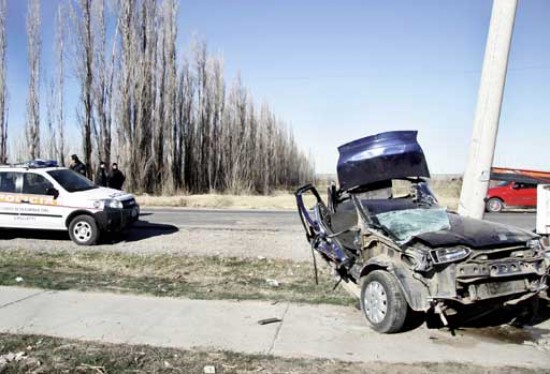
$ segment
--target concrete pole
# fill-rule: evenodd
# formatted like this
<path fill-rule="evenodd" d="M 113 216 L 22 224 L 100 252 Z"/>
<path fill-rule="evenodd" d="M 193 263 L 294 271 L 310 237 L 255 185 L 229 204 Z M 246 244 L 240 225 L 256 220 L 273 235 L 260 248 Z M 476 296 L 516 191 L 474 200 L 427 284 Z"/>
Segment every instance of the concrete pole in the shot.
<path fill-rule="evenodd" d="M 508 60 L 516 11 L 518 0 L 494 0 L 481 77 L 473 131 L 469 152 L 469 157 L 464 176 L 464 181 L 460 197 L 459 214 L 466 216 L 481 219 L 484 213 L 484 199 L 487 193 L 497 134 L 505 83 Z"/>

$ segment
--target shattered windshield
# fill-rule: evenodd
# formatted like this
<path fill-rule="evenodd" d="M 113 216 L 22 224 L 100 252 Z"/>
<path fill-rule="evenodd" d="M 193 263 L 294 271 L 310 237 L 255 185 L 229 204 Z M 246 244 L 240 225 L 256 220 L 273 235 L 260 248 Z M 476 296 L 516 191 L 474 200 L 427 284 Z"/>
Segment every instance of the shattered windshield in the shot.
<path fill-rule="evenodd" d="M 413 237 L 424 233 L 448 229 L 450 229 L 450 223 L 447 211 L 441 208 L 436 208 L 432 209 L 412 209 L 384 212 L 386 213 L 380 213 L 375 216 L 380 224 L 382 226 L 390 232 L 400 241 L 405 242 Z"/>

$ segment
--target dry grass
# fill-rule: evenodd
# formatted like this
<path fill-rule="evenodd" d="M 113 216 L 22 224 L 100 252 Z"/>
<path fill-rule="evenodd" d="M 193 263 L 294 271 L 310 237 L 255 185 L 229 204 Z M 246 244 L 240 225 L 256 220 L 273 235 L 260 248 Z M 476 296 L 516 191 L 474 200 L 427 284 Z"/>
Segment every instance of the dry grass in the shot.
<path fill-rule="evenodd" d="M 160 196 L 141 195 L 137 196 L 137 200 L 140 205 L 144 207 L 176 207 L 199 208 L 228 209 L 247 209 L 270 210 L 296 210 L 296 201 L 294 195 L 285 191 L 280 191 L 268 196 L 256 195 L 234 195 L 212 194 L 188 195 Z M 441 205 L 447 207 L 452 210 L 457 210 L 461 185 L 461 181 L 457 180 L 445 180 L 435 179 L 430 184 L 439 200 Z M 309 195 L 306 198 L 306 205 L 313 206 L 314 202 L 313 196 Z M 318 187 L 321 196 L 325 197 L 327 186 Z M 405 191 L 403 186 L 396 186 L 397 193 Z"/>
<path fill-rule="evenodd" d="M 3 367 L 0 363 L 0 372 L 13 374 L 34 373 L 203 373 L 205 366 L 214 366 L 217 374 L 273 373 L 304 374 L 308 373 L 331 374 L 343 374 L 368 373 L 373 374 L 390 373 L 415 374 L 446 373 L 450 374 L 473 373 L 514 373 L 535 374 L 538 370 L 514 367 L 487 368 L 467 363 L 419 363 L 415 364 L 371 362 L 367 363 L 355 363 L 325 359 L 296 359 L 275 357 L 270 355 L 259 355 L 243 354 L 224 351 L 186 350 L 145 346 L 135 346 L 119 344 L 106 344 L 48 337 L 44 336 L 0 334 L 0 356 L 20 352 L 24 355 L 18 360 L 11 360 Z"/>
<path fill-rule="evenodd" d="M 155 196 L 141 195 L 137 196 L 137 201 L 141 206 L 150 207 L 175 207 L 198 208 L 229 209 L 250 209 L 273 210 L 296 210 L 296 200 L 293 194 L 282 192 L 274 194 L 269 196 L 255 195 L 227 195 L 213 194 L 191 195 L 159 196 Z"/>
<path fill-rule="evenodd" d="M 332 291 L 336 280 L 328 274 L 328 268 L 320 273 L 320 285 L 316 286 L 313 277 L 312 264 L 284 260 L 262 259 L 244 259 L 209 256 L 181 256 L 165 254 L 153 255 L 135 255 L 119 253 L 92 252 L 72 253 L 63 252 L 52 253 L 29 251 L 0 252 L 0 285 L 33 287 L 58 290 L 74 289 L 84 291 L 92 291 L 96 290 L 121 293 L 147 294 L 158 296 L 184 297 L 196 299 L 234 299 L 265 300 L 352 305 L 355 301 L 342 288 Z M 24 280 L 17 282 L 18 276 Z"/>

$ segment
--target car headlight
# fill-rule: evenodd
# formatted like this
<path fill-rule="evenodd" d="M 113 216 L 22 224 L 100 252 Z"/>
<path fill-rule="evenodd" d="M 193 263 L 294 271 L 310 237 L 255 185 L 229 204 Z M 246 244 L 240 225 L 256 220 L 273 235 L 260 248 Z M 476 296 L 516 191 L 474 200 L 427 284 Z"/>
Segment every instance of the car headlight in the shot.
<path fill-rule="evenodd" d="M 122 209 L 123 207 L 123 205 L 121 201 L 114 199 L 107 199 L 104 204 L 105 206 L 106 207 L 114 209 Z"/>
<path fill-rule="evenodd" d="M 103 200 L 95 200 L 93 204 L 94 208 L 99 209 L 109 208 L 114 209 L 122 209 L 123 205 L 121 201 L 114 199 L 105 199 Z"/>
<path fill-rule="evenodd" d="M 442 264 L 454 262 L 461 260 L 465 258 L 470 254 L 470 249 L 463 247 L 454 247 L 452 248 L 444 248 L 433 250 L 431 253 L 434 263 L 438 264 Z"/>
<path fill-rule="evenodd" d="M 529 240 L 527 243 L 527 247 L 534 250 L 535 252 L 542 251 L 546 249 L 543 244 L 541 239 L 532 239 L 534 240 Z"/>

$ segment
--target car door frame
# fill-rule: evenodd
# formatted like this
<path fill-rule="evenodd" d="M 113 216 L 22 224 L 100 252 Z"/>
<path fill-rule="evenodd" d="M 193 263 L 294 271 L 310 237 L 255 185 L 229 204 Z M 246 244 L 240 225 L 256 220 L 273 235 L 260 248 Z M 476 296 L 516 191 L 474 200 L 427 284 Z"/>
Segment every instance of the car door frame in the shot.
<path fill-rule="evenodd" d="M 30 193 L 24 193 L 24 183 L 25 175 L 33 174 L 42 178 L 48 182 L 53 188 L 57 189 L 55 184 L 44 174 L 31 171 L 23 173 L 19 187 L 21 192 L 20 197 L 21 211 L 18 218 L 22 222 L 27 221 L 26 227 L 34 229 L 65 229 L 63 211 L 62 207 L 58 206 L 56 198 L 46 193 L 42 194 Z"/>
<path fill-rule="evenodd" d="M 14 191 L 10 192 L 0 191 L 0 227 L 9 227 L 11 228 L 19 226 L 18 218 L 19 214 L 20 195 L 23 172 L 14 170 L 1 170 L 0 173 L 9 173 L 14 174 Z"/>

